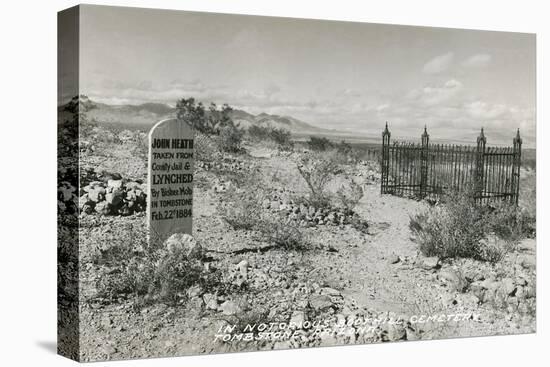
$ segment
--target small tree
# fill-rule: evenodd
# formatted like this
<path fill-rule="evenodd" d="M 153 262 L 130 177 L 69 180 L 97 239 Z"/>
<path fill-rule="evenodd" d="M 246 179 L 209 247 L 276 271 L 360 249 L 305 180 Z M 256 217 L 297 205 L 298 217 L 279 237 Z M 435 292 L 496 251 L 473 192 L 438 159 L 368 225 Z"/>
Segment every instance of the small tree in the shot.
<path fill-rule="evenodd" d="M 205 109 L 201 101 L 197 103 L 194 98 L 189 98 L 187 99 L 183 98 L 178 101 L 176 106 L 177 112 L 177 119 L 187 122 L 191 126 L 196 130 L 202 133 L 207 134 L 212 134 L 213 132 L 212 126 L 210 121 L 206 117 Z"/>
<path fill-rule="evenodd" d="M 302 159 L 297 166 L 298 170 L 311 192 L 310 199 L 310 203 L 318 207 L 330 206 L 330 196 L 326 191 L 327 183 L 337 174 L 341 172 L 340 168 L 334 161 L 325 159 L 319 159 L 312 157 L 308 157 Z"/>
<path fill-rule="evenodd" d="M 235 125 L 231 117 L 233 109 L 227 104 L 223 104 L 220 109 L 213 101 L 208 107 L 208 112 L 201 102 L 196 102 L 194 98 L 183 99 L 177 101 L 177 118 L 186 122 L 205 137 L 210 137 L 213 135 L 217 135 L 216 139 L 211 139 L 217 143 L 219 149 L 226 152 L 239 152 L 241 149 L 241 144 L 244 133 L 239 127 Z"/>
<path fill-rule="evenodd" d="M 228 126 L 220 128 L 219 133 L 219 140 L 218 144 L 221 150 L 226 152 L 235 153 L 240 152 L 242 148 L 241 145 L 244 133 L 244 131 L 234 126 Z"/>
<path fill-rule="evenodd" d="M 351 154 L 353 150 L 352 145 L 343 140 L 337 145 L 337 149 L 338 153 L 346 155 L 350 155 Z"/>
<path fill-rule="evenodd" d="M 320 151 L 325 151 L 333 146 L 333 145 L 330 140 L 324 137 L 320 137 L 310 136 L 310 138 L 308 142 L 307 143 L 309 147 L 311 150 Z"/>

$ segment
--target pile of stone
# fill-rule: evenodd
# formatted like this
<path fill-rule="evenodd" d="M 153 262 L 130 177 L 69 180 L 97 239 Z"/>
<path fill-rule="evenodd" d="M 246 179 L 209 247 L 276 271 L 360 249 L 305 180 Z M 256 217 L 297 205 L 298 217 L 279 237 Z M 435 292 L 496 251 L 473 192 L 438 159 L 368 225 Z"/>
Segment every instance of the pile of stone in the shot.
<path fill-rule="evenodd" d="M 139 181 L 127 181 L 121 178 L 109 179 L 106 182 L 102 181 L 93 181 L 82 187 L 80 191 L 79 206 L 81 214 L 91 214 L 95 213 L 103 215 L 130 215 L 137 212 L 142 212 L 146 210 L 146 199 L 147 185 Z"/>
<path fill-rule="evenodd" d="M 470 287 L 472 294 L 476 296 L 480 303 L 487 303 L 497 307 L 505 308 L 509 313 L 518 312 L 522 314 L 535 313 L 535 300 L 536 290 L 535 285 L 531 283 L 528 279 L 522 278 L 513 278 L 507 277 L 501 279 L 489 278 L 471 283 Z"/>
<path fill-rule="evenodd" d="M 215 170 L 236 171 L 248 170 L 253 168 L 253 165 L 237 159 L 235 158 L 230 158 L 226 157 L 219 161 L 210 161 L 212 162 L 204 161 L 196 161 L 196 167 L 205 171 Z"/>
<path fill-rule="evenodd" d="M 467 304 L 473 308 L 480 304 L 487 304 L 497 308 L 506 309 L 509 313 L 529 314 L 535 312 L 536 292 L 535 278 L 523 264 L 509 265 L 506 274 L 502 271 L 496 271 L 489 266 L 470 259 L 461 260 L 460 266 L 442 266 L 437 257 L 425 257 L 416 262 L 418 267 L 435 272 L 436 279 L 454 296 L 446 300 L 451 303 Z"/>
<path fill-rule="evenodd" d="M 275 193 L 269 198 L 264 199 L 261 204 L 263 208 L 275 212 L 281 213 L 287 216 L 288 220 L 296 222 L 303 227 L 311 227 L 319 225 L 343 225 L 352 223 L 356 218 L 356 214 L 352 211 L 343 209 L 331 208 L 316 208 L 315 206 L 304 203 L 295 203 L 294 201 L 283 196 L 282 197 Z"/>

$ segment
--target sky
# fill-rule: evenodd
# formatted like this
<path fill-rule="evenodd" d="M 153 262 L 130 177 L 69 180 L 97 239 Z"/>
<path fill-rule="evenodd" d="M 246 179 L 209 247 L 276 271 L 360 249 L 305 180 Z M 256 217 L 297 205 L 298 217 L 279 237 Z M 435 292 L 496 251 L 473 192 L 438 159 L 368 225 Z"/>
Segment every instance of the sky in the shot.
<path fill-rule="evenodd" d="M 489 144 L 509 144 L 519 127 L 526 146 L 535 146 L 536 75 L 535 38 L 534 34 L 466 30 L 266 17 L 114 7 L 84 6 L 81 14 L 80 89 L 94 100 L 111 104 L 136 104 L 146 102 L 162 102 L 174 105 L 177 99 L 193 97 L 206 103 L 225 103 L 254 114 L 263 112 L 294 117 L 316 126 L 367 136 L 378 136 L 387 120 L 393 137 L 419 137 L 425 125 L 433 138 L 470 141 L 484 127 Z"/>

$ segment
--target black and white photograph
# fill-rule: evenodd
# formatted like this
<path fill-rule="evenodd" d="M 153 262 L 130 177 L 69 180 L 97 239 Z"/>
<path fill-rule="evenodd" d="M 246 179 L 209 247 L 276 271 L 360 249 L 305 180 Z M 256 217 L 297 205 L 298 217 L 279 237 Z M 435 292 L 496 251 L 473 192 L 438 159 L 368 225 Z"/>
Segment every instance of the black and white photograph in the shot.
<path fill-rule="evenodd" d="M 68 0 L 27 1 L 0 3 L 2 46 L 2 230 L 0 366 L 67 366 L 90 362 L 104 366 L 318 366 L 538 366 L 544 358 L 549 339 L 548 296 L 548 206 L 547 124 L 550 46 L 550 29 L 543 2 L 480 0 L 303 1 L 299 0 L 93 0 L 84 4 Z"/>
<path fill-rule="evenodd" d="M 58 161 L 58 353 L 79 361 L 158 357 L 533 333 L 536 329 L 536 39 L 534 34 L 101 6 L 81 5 L 58 14 Z"/>

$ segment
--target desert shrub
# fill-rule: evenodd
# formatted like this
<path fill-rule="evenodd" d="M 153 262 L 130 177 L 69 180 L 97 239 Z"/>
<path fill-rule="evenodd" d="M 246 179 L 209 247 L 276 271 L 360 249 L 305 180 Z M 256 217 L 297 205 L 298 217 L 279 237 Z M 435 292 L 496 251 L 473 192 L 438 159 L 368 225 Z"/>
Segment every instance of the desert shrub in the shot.
<path fill-rule="evenodd" d="M 277 144 L 280 148 L 284 150 L 288 150 L 293 147 L 293 143 L 291 139 L 291 132 L 283 128 L 276 128 L 269 126 L 266 127 L 262 126 L 253 125 L 248 129 L 248 133 L 251 139 L 259 141 L 272 141 Z"/>
<path fill-rule="evenodd" d="M 187 299 L 187 290 L 191 287 L 197 285 L 208 291 L 215 292 L 217 288 L 223 287 L 220 272 L 207 272 L 199 259 L 187 257 L 183 249 L 175 249 L 170 251 L 159 249 L 136 256 L 122 263 L 119 267 L 117 272 L 100 277 L 96 285 L 98 292 L 97 296 L 105 299 L 114 300 L 120 297 L 134 297 L 139 303 L 146 299 L 150 302 L 159 301 L 169 304 L 174 304 Z"/>
<path fill-rule="evenodd" d="M 245 195 L 231 195 L 235 199 L 223 206 L 220 206 L 218 209 L 223 219 L 233 228 L 237 230 L 251 230 L 255 228 L 261 216 L 261 207 L 259 204 L 260 194 L 253 192 Z"/>
<path fill-rule="evenodd" d="M 327 186 L 333 176 L 343 171 L 342 170 L 339 165 L 332 160 L 321 157 L 308 156 L 301 159 L 297 166 L 299 173 L 306 183 L 310 191 L 309 204 L 313 205 L 318 208 L 326 207 L 330 206 L 331 197 L 327 190 Z"/>
<path fill-rule="evenodd" d="M 353 149 L 352 145 L 342 140 L 341 142 L 336 145 L 336 150 L 341 154 L 347 155 L 351 155 L 353 153 Z"/>
<path fill-rule="evenodd" d="M 340 166 L 349 165 L 349 164 L 354 162 L 355 158 L 354 157 L 344 153 L 341 151 L 337 149 L 330 149 L 320 154 L 322 154 L 323 158 L 323 159 L 331 161 L 334 165 Z"/>
<path fill-rule="evenodd" d="M 521 209 L 512 204 L 504 203 L 489 206 L 478 203 L 470 191 L 460 193 L 455 193 L 446 198 L 443 204 L 432 207 L 425 212 L 412 216 L 409 225 L 419 244 L 421 252 L 427 256 L 437 256 L 441 258 L 471 258 L 483 261 L 495 262 L 501 260 L 506 253 L 512 249 L 519 240 L 527 235 L 525 228 L 529 228 L 528 220 L 523 217 Z"/>
<path fill-rule="evenodd" d="M 363 196 L 364 192 L 361 186 L 351 179 L 348 179 L 349 185 L 346 187 L 342 186 L 336 193 L 336 198 L 338 202 L 338 205 L 346 211 L 351 212 L 355 207 Z"/>
<path fill-rule="evenodd" d="M 194 128 L 195 131 L 206 136 L 216 136 L 217 145 L 220 150 L 226 152 L 237 152 L 241 151 L 241 144 L 244 133 L 233 121 L 231 117 L 233 110 L 229 105 L 224 104 L 219 108 L 215 103 L 211 103 L 207 111 L 202 102 L 198 102 L 193 98 L 183 99 L 177 101 L 176 107 L 178 120 L 184 121 Z M 207 144 L 204 148 L 208 148 Z M 201 153 L 208 153 L 204 151 Z"/>
<path fill-rule="evenodd" d="M 144 296 L 148 294 L 153 283 L 155 273 L 153 264 L 141 258 L 135 257 L 124 264 L 119 272 L 112 275 L 111 274 L 100 277 L 96 285 L 98 292 L 98 297 L 104 298 L 112 300 L 122 296 Z"/>
<path fill-rule="evenodd" d="M 194 98 L 190 98 L 186 99 L 184 98 L 177 101 L 176 107 L 178 120 L 184 121 L 194 128 L 197 131 L 204 134 L 214 134 L 214 129 L 210 121 L 207 117 L 204 105 L 200 102 L 197 102 Z"/>
<path fill-rule="evenodd" d="M 236 127 L 232 126 L 227 126 L 220 129 L 219 134 L 218 141 L 218 145 L 221 151 L 232 153 L 236 153 L 241 152 L 242 149 L 241 144 L 243 139 L 244 131 Z"/>
<path fill-rule="evenodd" d="M 263 240 L 272 244 L 278 248 L 282 248 L 286 250 L 292 250 L 303 251 L 308 248 L 308 243 L 302 231 L 298 227 L 289 224 L 285 224 L 280 220 L 265 219 L 258 222 L 256 228 L 260 233 Z"/>
<path fill-rule="evenodd" d="M 138 157 L 145 161 L 147 161 L 149 152 L 148 153 L 149 147 L 148 135 L 137 135 L 135 142 L 134 149 L 134 154 Z"/>
<path fill-rule="evenodd" d="M 185 300 L 187 297 L 186 292 L 192 285 L 201 285 L 212 282 L 208 278 L 212 276 L 210 273 L 205 272 L 203 267 L 200 261 L 188 258 L 182 249 L 176 249 L 172 251 L 163 251 L 159 257 L 158 264 L 155 270 L 154 279 L 154 291 L 158 293 L 159 299 L 166 303 L 175 304 L 180 300 Z"/>
<path fill-rule="evenodd" d="M 253 140 L 257 140 L 261 141 L 262 140 L 266 140 L 269 138 L 270 128 L 256 125 L 251 125 L 248 130 L 248 134 Z"/>
<path fill-rule="evenodd" d="M 535 218 L 525 209 L 508 202 L 496 202 L 490 207 L 489 224 L 492 231 L 500 238 L 512 242 L 516 242 L 525 237 L 534 237 L 536 228 Z"/>
<path fill-rule="evenodd" d="M 287 130 L 282 128 L 272 128 L 270 134 L 270 138 L 280 145 L 283 146 L 291 146 L 292 144 L 290 131 Z"/>
<path fill-rule="evenodd" d="M 324 137 L 320 137 L 310 136 L 309 140 L 307 142 L 309 149 L 316 151 L 325 151 L 328 149 L 333 147 L 332 143 L 328 138 Z"/>
<path fill-rule="evenodd" d="M 481 219 L 479 213 L 475 210 L 466 205 L 454 205 L 450 206 L 438 206 L 429 209 L 427 213 L 417 215 L 411 218 L 410 227 L 415 235 L 420 247 L 421 252 L 427 256 L 437 256 L 444 259 L 446 258 L 467 257 L 483 260 L 480 246 L 480 242 L 485 236 L 485 224 Z"/>

